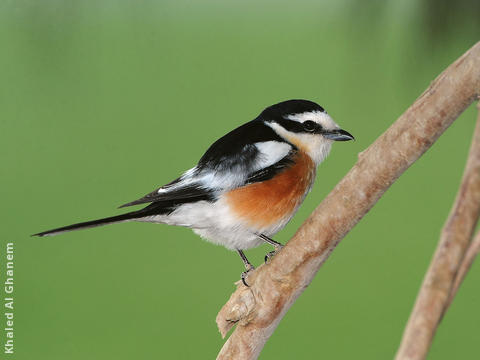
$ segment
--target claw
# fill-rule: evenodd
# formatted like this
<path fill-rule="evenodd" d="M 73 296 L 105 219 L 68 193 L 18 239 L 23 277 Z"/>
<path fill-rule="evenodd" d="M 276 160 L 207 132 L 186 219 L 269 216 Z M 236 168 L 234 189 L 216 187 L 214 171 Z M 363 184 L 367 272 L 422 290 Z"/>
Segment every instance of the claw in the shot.
<path fill-rule="evenodd" d="M 242 282 L 246 287 L 250 287 L 249 286 L 246 281 L 246 279 L 248 275 L 249 272 L 255 269 L 253 266 L 250 266 L 246 271 L 242 272 L 241 277 Z"/>
<path fill-rule="evenodd" d="M 283 247 L 284 246 L 280 244 L 277 246 L 275 246 L 275 250 L 267 253 L 264 258 L 265 262 L 266 263 L 280 251 Z"/>
<path fill-rule="evenodd" d="M 270 252 L 269 252 L 265 255 L 264 262 L 266 263 L 275 255 L 276 251 L 272 251 Z"/>

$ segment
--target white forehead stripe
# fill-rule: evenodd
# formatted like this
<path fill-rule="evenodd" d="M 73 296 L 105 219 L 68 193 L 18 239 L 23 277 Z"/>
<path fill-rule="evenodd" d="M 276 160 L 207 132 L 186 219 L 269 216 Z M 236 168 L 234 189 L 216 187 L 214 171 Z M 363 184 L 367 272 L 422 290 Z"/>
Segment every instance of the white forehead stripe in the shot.
<path fill-rule="evenodd" d="M 312 112 L 307 112 L 295 114 L 290 114 L 285 117 L 286 119 L 295 121 L 303 123 L 308 120 L 310 120 L 322 125 L 323 128 L 328 129 L 339 129 L 339 127 L 333 120 L 326 112 L 316 111 L 310 111 Z"/>
<path fill-rule="evenodd" d="M 303 122 L 307 120 L 310 120 L 315 121 L 315 119 L 318 119 L 324 115 L 329 115 L 325 113 L 327 112 L 315 111 L 311 111 L 307 112 L 293 114 L 290 114 L 284 117 L 290 120 L 301 122 Z"/>

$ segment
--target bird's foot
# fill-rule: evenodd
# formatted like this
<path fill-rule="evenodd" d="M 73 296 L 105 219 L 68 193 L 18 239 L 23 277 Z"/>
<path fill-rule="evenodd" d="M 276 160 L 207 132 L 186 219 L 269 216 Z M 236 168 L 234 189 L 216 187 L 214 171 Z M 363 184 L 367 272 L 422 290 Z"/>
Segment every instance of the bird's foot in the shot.
<path fill-rule="evenodd" d="M 249 287 L 248 282 L 247 284 L 246 280 L 248 276 L 249 272 L 253 271 L 255 269 L 253 265 L 249 264 L 251 265 L 247 267 L 246 271 L 242 272 L 241 277 L 241 279 L 243 283 L 246 287 Z"/>
<path fill-rule="evenodd" d="M 265 256 L 265 263 L 269 263 L 267 262 L 276 255 L 284 246 L 280 244 L 279 243 L 276 247 L 275 245 L 275 250 L 267 253 Z"/>

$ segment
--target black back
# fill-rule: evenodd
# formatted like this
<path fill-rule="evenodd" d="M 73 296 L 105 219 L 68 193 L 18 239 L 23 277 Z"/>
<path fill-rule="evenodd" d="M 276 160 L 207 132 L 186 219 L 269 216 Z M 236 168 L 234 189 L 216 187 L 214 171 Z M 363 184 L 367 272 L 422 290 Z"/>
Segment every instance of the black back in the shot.
<path fill-rule="evenodd" d="M 232 162 L 239 163 L 244 163 L 248 167 L 250 161 L 254 161 L 257 150 L 254 144 L 258 142 L 262 142 L 274 140 L 280 142 L 284 141 L 280 136 L 276 134 L 274 130 L 264 124 L 260 117 L 233 130 L 222 137 L 212 144 L 198 162 L 198 168 L 202 169 L 206 167 L 215 168 L 227 168 L 232 165 Z"/>
<path fill-rule="evenodd" d="M 262 111 L 260 115 L 255 119 L 233 130 L 212 144 L 200 160 L 198 164 L 199 169 L 208 167 L 225 169 L 233 165 L 232 162 L 239 163 L 244 163 L 247 168 L 250 160 L 254 162 L 257 150 L 253 144 L 259 142 L 272 141 L 287 142 L 274 131 L 263 123 L 274 120 L 283 126 L 288 130 L 298 132 L 303 131 L 303 126 L 299 123 L 294 121 L 290 121 L 285 118 L 288 114 L 293 114 L 314 111 L 325 111 L 321 106 L 311 101 L 305 100 L 288 100 L 268 107 Z"/>

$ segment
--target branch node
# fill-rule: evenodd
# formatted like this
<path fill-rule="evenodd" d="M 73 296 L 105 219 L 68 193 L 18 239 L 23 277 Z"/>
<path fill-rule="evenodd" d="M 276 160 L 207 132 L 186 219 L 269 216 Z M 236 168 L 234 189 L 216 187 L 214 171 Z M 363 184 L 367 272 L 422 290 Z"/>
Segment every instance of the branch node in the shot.
<path fill-rule="evenodd" d="M 238 322 L 247 321 L 248 316 L 252 313 L 256 305 L 255 297 L 251 288 L 245 287 L 240 281 L 236 283 L 237 287 L 237 291 L 234 292 L 226 304 L 221 309 L 216 318 L 216 323 L 223 339 L 230 329 Z"/>

